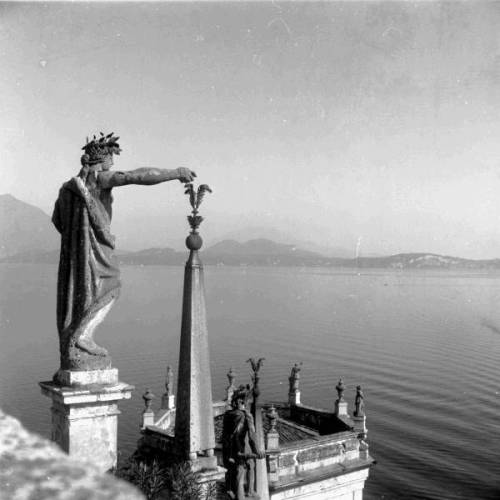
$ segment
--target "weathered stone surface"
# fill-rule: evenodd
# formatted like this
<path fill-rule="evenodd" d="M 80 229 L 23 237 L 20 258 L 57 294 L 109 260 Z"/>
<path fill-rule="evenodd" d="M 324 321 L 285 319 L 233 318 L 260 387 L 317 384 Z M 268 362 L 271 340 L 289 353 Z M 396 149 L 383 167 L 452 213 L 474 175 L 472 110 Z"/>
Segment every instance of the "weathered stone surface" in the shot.
<path fill-rule="evenodd" d="M 187 459 L 192 455 L 205 450 L 213 449 L 215 445 L 215 440 L 212 401 L 212 394 L 206 314 L 203 277 L 203 268 L 196 250 L 192 250 L 185 268 L 183 306 L 179 362 L 176 417 L 175 430 L 176 442 L 180 453 Z"/>
<path fill-rule="evenodd" d="M 118 383 L 118 369 L 114 368 L 110 368 L 108 369 L 79 371 L 69 370 L 59 370 L 53 380 L 63 386 L 87 386 L 96 384 L 101 385 L 113 385 Z"/>
<path fill-rule="evenodd" d="M 150 185 L 177 179 L 183 182 L 191 182 L 196 175 L 187 168 L 168 169 L 143 168 L 125 172 L 110 172 L 114 154 L 119 154 L 118 137 L 103 134 L 100 138 L 88 141 L 83 148 L 85 153 L 81 158 L 82 167 L 79 174 L 62 185 L 54 209 L 52 220 L 55 227 L 61 236 L 61 241 L 57 291 L 57 325 L 60 342 L 61 370 L 98 370 L 111 368 L 111 359 L 106 349 L 97 345 L 93 338 L 94 332 L 106 316 L 120 292 L 120 284 L 118 264 L 114 255 L 115 239 L 110 230 L 113 198 L 111 192 L 113 188 L 130 184 Z"/>
<path fill-rule="evenodd" d="M 353 416 L 352 419 L 354 423 L 354 431 L 364 438 L 366 438 L 368 431 L 366 425 L 366 417 L 367 416 L 364 415 L 360 416 Z"/>
<path fill-rule="evenodd" d="M 331 444 L 319 447 L 309 448 L 298 453 L 296 458 L 297 462 L 302 463 L 322 460 L 322 459 L 341 455 L 344 451 L 344 446 L 340 442 Z"/>
<path fill-rule="evenodd" d="M 66 455 L 56 446 L 43 438 L 24 429 L 20 422 L 0 411 L 0 497 L 11 500 L 137 500 L 145 498 L 140 492 L 130 485 L 107 474 L 102 474 L 93 463 L 80 461 Z"/>
<path fill-rule="evenodd" d="M 116 466 L 117 456 L 117 418 L 120 413 L 116 404 L 120 399 L 129 399 L 134 387 L 120 382 L 110 386 L 93 385 L 77 387 L 62 387 L 53 382 L 40 382 L 42 393 L 52 399 L 52 439 L 65 451 L 69 454 L 80 459 L 92 461 L 97 468 L 104 472 Z"/>
<path fill-rule="evenodd" d="M 296 484 L 292 484 L 286 487 L 273 487 L 270 496 L 271 500 L 297 500 L 307 498 L 318 500 L 362 500 L 364 483 L 368 477 L 369 472 L 368 468 L 361 470 L 347 471 L 343 468 L 338 466 L 333 466 L 327 470 L 322 471 L 323 477 L 310 475 L 308 482 L 303 480 Z"/>

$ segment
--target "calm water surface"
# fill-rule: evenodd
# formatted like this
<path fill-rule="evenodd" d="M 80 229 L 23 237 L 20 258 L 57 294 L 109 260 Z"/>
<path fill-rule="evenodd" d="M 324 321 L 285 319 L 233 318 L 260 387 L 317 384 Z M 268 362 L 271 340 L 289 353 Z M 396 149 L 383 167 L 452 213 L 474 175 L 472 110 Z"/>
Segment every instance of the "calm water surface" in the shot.
<path fill-rule="evenodd" d="M 246 268 L 206 267 L 205 273 L 214 398 L 222 399 L 227 380 L 225 375 L 231 365 L 239 375 L 236 382 L 249 381 L 248 357 L 266 357 L 262 373 L 262 398 L 286 399 L 288 377 L 292 363 L 303 361 L 301 387 L 303 403 L 333 409 L 336 382 L 342 376 L 348 388 L 345 394 L 352 405 L 357 383 L 364 387 L 371 452 L 377 462 L 365 487 L 365 499 L 500 499 L 500 440 L 499 435 L 500 365 L 500 273 L 364 271 L 311 268 Z M 97 341 L 110 349 L 123 381 L 137 386 L 131 401 L 122 402 L 118 444 L 125 455 L 133 449 L 139 436 L 143 392 L 147 386 L 161 398 L 166 363 L 176 368 L 179 340 L 183 269 L 179 267 L 124 267 L 122 296 L 96 334 Z M 0 373 L 1 407 L 21 420 L 28 428 L 50 436 L 50 402 L 40 394 L 36 381 L 50 379 L 58 365 L 58 346 L 55 325 L 55 265 L 0 265 L 0 322 L 1 328 Z"/>

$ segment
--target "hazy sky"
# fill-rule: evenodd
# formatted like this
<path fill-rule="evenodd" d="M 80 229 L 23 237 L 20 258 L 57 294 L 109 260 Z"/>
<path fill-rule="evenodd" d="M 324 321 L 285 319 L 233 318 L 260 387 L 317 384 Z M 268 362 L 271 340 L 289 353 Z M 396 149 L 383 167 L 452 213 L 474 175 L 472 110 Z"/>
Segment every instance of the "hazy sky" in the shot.
<path fill-rule="evenodd" d="M 234 3 L 72 3 L 0 4 L 0 189 L 50 212 L 60 185 L 78 172 L 82 145 L 87 134 L 114 131 L 120 135 L 123 152 L 114 168 L 129 169 L 147 165 L 170 168 L 187 165 L 198 173 L 199 181 L 211 185 L 215 192 L 204 201 L 202 233 L 208 242 L 246 225 L 272 227 L 320 243 L 352 249 L 359 243 L 362 254 L 430 251 L 475 258 L 500 256 L 500 2 Z M 186 234 L 188 205 L 178 182 L 151 187 L 132 186 L 116 189 L 113 228 L 123 249 L 181 243 Z"/>

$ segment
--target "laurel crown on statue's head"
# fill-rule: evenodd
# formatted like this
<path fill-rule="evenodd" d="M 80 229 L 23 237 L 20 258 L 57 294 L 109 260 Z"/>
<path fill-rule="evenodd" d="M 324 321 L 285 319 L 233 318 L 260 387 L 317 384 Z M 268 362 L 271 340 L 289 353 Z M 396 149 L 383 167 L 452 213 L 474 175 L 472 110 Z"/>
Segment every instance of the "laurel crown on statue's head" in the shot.
<path fill-rule="evenodd" d="M 121 149 L 118 143 L 119 137 L 113 135 L 113 132 L 105 136 L 101 131 L 98 139 L 95 134 L 92 140 L 86 139 L 86 143 L 82 148 L 85 153 L 82 157 L 82 163 L 90 164 L 90 165 L 101 162 L 107 155 L 114 154 L 120 155 Z"/>

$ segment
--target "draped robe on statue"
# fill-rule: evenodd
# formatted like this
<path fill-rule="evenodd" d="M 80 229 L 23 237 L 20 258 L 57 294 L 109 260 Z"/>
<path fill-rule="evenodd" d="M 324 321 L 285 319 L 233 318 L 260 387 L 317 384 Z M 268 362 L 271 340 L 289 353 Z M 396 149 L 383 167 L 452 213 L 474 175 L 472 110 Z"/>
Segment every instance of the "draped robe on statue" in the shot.
<path fill-rule="evenodd" d="M 74 177 L 61 187 L 55 206 L 52 220 L 61 237 L 61 245 L 57 291 L 57 325 L 60 339 L 61 369 L 87 370 L 108 368 L 112 363 L 105 350 L 96 345 L 96 350 L 82 348 L 77 342 L 82 336 L 86 336 L 102 320 L 114 299 L 118 298 L 120 287 L 119 272 L 113 252 L 114 248 L 114 237 L 110 232 L 112 198 L 110 189 L 89 189 L 79 177 Z"/>
<path fill-rule="evenodd" d="M 251 413 L 246 410 L 237 409 L 233 408 L 224 414 L 223 423 L 222 448 L 224 466 L 227 470 L 226 479 L 226 485 L 227 491 L 232 493 L 238 500 L 243 500 L 246 496 L 244 489 L 246 484 L 247 491 L 250 495 L 254 493 L 255 487 L 255 478 L 254 474 L 255 460 L 251 457 L 258 454 L 258 449 L 256 439 L 254 422 Z"/>

